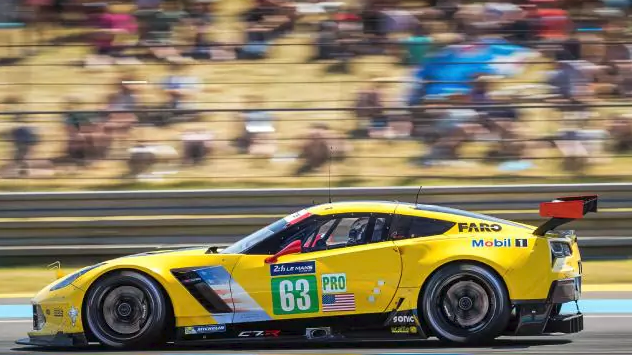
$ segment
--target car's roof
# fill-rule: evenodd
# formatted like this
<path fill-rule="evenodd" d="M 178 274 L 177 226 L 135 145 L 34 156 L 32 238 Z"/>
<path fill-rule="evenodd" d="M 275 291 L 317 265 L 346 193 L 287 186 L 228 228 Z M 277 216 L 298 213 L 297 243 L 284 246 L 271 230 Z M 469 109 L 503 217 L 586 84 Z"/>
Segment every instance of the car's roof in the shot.
<path fill-rule="evenodd" d="M 456 221 L 476 219 L 518 227 L 535 228 L 531 226 L 479 213 L 453 208 L 435 205 L 406 203 L 407 202 L 385 201 L 343 201 L 318 205 L 313 206 L 307 209 L 311 214 L 325 215 L 341 213 L 363 212 L 384 213 L 394 213 L 395 211 L 399 214 Z"/>

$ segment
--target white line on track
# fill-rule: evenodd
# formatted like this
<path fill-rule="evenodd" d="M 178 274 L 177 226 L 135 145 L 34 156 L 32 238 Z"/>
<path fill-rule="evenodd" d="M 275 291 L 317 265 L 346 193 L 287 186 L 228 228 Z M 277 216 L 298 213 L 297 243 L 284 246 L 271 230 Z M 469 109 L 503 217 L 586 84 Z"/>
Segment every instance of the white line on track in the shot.
<path fill-rule="evenodd" d="M 632 314 L 622 315 L 602 315 L 588 314 L 584 314 L 585 319 L 586 318 L 632 318 Z M 32 319 L 28 318 L 30 319 L 22 319 L 4 320 L 0 320 L 0 323 L 31 323 Z"/>

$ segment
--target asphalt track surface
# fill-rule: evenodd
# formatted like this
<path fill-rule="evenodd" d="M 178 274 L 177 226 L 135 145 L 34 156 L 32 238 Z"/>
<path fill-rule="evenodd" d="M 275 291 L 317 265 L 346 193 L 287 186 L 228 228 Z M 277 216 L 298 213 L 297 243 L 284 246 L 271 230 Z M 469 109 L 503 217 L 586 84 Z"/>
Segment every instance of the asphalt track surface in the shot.
<path fill-rule="evenodd" d="M 135 355 L 205 354 L 220 355 L 232 354 L 239 355 L 274 355 L 313 354 L 336 355 L 356 354 L 369 355 L 394 354 L 401 355 L 428 354 L 632 354 L 632 313 L 617 313 L 612 312 L 605 314 L 585 314 L 584 330 L 578 334 L 532 337 L 501 337 L 491 344 L 483 347 L 457 347 L 445 345 L 433 338 L 421 341 L 365 342 L 347 342 L 302 344 L 298 343 L 268 344 L 209 345 L 189 347 L 167 345 L 158 349 L 128 352 Z M 30 319 L 6 319 L 0 319 L 0 355 L 41 354 L 75 354 L 79 355 L 120 354 L 124 353 L 109 350 L 97 345 L 78 350 L 68 349 L 60 349 L 50 350 L 14 344 L 16 339 L 25 337 L 33 325 Z M 619 294 L 620 298 L 632 299 L 632 293 Z M 585 294 L 587 300 L 599 294 Z M 609 292 L 609 299 L 615 299 L 614 294 Z"/>

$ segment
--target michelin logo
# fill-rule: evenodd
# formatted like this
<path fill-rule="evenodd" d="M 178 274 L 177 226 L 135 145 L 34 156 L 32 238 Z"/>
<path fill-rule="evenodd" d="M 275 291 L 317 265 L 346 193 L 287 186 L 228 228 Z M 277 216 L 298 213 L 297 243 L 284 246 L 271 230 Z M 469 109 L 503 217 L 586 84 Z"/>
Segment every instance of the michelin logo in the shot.
<path fill-rule="evenodd" d="M 193 326 L 185 327 L 184 330 L 185 335 L 206 334 L 217 333 L 226 331 L 226 325 L 224 324 L 217 324 L 213 325 Z"/>
<path fill-rule="evenodd" d="M 495 239 L 491 240 L 487 239 L 472 239 L 471 246 L 475 248 L 506 248 L 514 246 L 517 247 L 528 247 L 528 239 L 519 239 L 505 238 L 503 239 Z"/>

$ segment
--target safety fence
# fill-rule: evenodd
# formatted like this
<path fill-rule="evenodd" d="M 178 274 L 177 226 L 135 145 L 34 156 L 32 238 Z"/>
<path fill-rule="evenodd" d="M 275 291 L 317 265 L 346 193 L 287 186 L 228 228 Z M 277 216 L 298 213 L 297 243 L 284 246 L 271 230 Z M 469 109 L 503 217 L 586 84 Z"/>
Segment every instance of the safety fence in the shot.
<path fill-rule="evenodd" d="M 99 256 L 125 254 L 156 249 L 192 246 L 225 246 L 277 219 L 302 208 L 329 201 L 329 195 L 333 201 L 368 200 L 384 200 L 410 203 L 415 201 L 418 187 L 380 187 L 376 188 L 294 189 L 143 191 L 50 193 L 12 193 L 0 194 L 0 256 L 68 255 Z M 599 194 L 599 212 L 565 225 L 564 229 L 576 229 L 584 256 L 592 258 L 599 257 L 614 258 L 632 255 L 632 184 L 531 185 L 436 187 L 422 187 L 418 203 L 435 204 L 485 213 L 502 218 L 538 225 L 546 220 L 538 215 L 539 203 L 567 195 L 588 194 Z"/>

